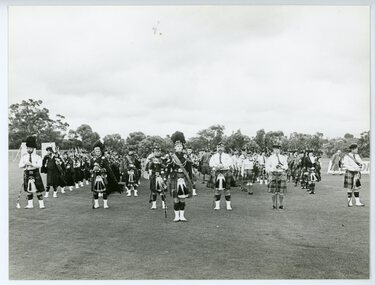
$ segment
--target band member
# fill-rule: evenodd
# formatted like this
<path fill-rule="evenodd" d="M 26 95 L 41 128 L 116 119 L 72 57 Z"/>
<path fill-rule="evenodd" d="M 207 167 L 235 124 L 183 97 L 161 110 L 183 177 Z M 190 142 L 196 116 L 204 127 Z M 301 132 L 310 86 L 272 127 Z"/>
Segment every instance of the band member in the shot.
<path fill-rule="evenodd" d="M 187 158 L 191 163 L 192 169 L 192 175 L 191 179 L 192 183 L 192 196 L 197 196 L 196 187 L 196 181 L 197 179 L 196 174 L 198 166 L 198 159 L 196 155 L 194 154 L 192 149 L 191 146 L 187 146 L 186 148 Z"/>
<path fill-rule="evenodd" d="M 123 175 L 123 182 L 125 182 L 125 185 L 128 198 L 130 195 L 131 197 L 131 191 L 133 190 L 135 198 L 136 197 L 138 196 L 138 180 L 139 182 L 138 173 L 139 173 L 137 169 L 134 164 L 129 164 L 126 169 Z"/>
<path fill-rule="evenodd" d="M 136 175 L 138 178 L 138 185 L 140 185 L 141 169 L 142 169 L 141 164 L 141 162 L 134 149 L 129 149 L 128 155 L 126 156 L 125 157 L 124 161 L 125 165 L 124 166 L 126 169 L 130 166 L 128 165 L 132 165 L 135 167 Z"/>
<path fill-rule="evenodd" d="M 257 160 L 259 169 L 259 173 L 260 183 L 261 184 L 265 183 L 263 184 L 267 185 L 267 178 L 265 169 L 265 165 L 267 158 L 264 151 L 260 154 L 262 155 L 258 155 Z"/>
<path fill-rule="evenodd" d="M 305 152 L 301 150 L 295 159 L 295 161 L 293 164 L 293 168 L 292 172 L 294 176 L 294 186 L 297 188 L 299 181 L 303 189 L 304 185 L 303 187 L 303 164 L 305 157 Z"/>
<path fill-rule="evenodd" d="M 316 163 L 317 159 L 314 154 L 312 150 L 308 150 L 306 151 L 307 155 L 304 160 L 303 165 L 304 172 L 307 173 L 306 184 L 306 188 L 308 189 L 308 193 L 311 194 L 315 194 L 315 183 L 316 183 L 318 179 L 317 178 L 316 171 L 317 165 Z"/>
<path fill-rule="evenodd" d="M 203 152 L 203 154 L 200 161 L 201 167 L 201 174 L 203 175 L 203 179 L 202 183 L 204 183 L 206 182 L 205 175 L 207 175 L 209 176 L 211 172 L 209 165 L 210 156 L 211 156 L 209 151 L 206 150 L 208 149 L 204 149 Z"/>
<path fill-rule="evenodd" d="M 360 183 L 361 175 L 361 171 L 363 164 L 363 162 L 358 153 L 358 148 L 357 144 L 352 144 L 349 148 L 350 152 L 344 156 L 342 163 L 344 168 L 346 168 L 346 172 L 344 178 L 344 188 L 347 189 L 348 204 L 349 208 L 353 206 L 352 196 L 354 195 L 356 206 L 366 206 L 361 203 L 359 196 L 359 191 L 361 187 L 361 181 Z"/>
<path fill-rule="evenodd" d="M 243 177 L 241 189 L 243 191 L 247 191 L 249 195 L 252 195 L 253 193 L 252 189 L 253 181 L 253 174 L 254 176 L 253 169 L 254 165 L 251 152 L 248 152 L 246 157 L 242 160 L 241 171 L 241 176 Z M 249 188 L 247 189 L 246 190 L 246 185 Z"/>
<path fill-rule="evenodd" d="M 73 161 L 74 175 L 75 188 L 78 189 L 80 185 L 83 186 L 81 174 L 81 168 L 80 170 L 81 163 L 80 159 L 77 153 L 76 155 L 75 153 Z"/>
<path fill-rule="evenodd" d="M 163 160 L 161 156 L 161 151 L 159 146 L 155 146 L 154 151 L 154 157 L 151 158 L 148 166 L 150 185 L 150 203 L 152 203 L 151 209 L 157 209 L 156 202 L 157 196 L 159 193 L 162 203 L 162 207 L 164 210 L 166 206 L 165 201 L 166 197 L 165 196 L 165 190 L 167 190 L 167 186 L 165 182 L 165 178 L 164 171 L 165 165 L 163 164 Z"/>
<path fill-rule="evenodd" d="M 65 176 L 66 186 L 69 187 L 69 190 L 72 191 L 75 184 L 74 181 L 74 174 L 73 161 L 71 157 L 70 158 L 67 152 L 64 152 L 63 156 L 63 160 L 65 167 Z"/>
<path fill-rule="evenodd" d="M 232 172 L 233 167 L 232 162 L 230 155 L 224 152 L 224 146 L 221 142 L 217 146 L 217 152 L 211 158 L 209 164 L 212 169 L 213 169 L 215 177 L 215 206 L 214 210 L 220 210 L 220 205 L 221 193 L 224 192 L 226 202 L 226 206 L 227 210 L 232 210 L 231 203 L 231 195 L 230 191 L 231 187 L 231 180 L 233 179 Z"/>
<path fill-rule="evenodd" d="M 46 173 L 47 178 L 47 182 L 46 191 L 44 196 L 46 199 L 49 195 L 49 192 L 51 185 L 54 191 L 53 196 L 53 197 L 57 199 L 57 190 L 60 185 L 61 187 L 61 192 L 64 193 L 64 189 L 65 183 L 63 175 L 64 175 L 63 170 L 61 163 L 61 161 L 58 156 L 54 154 L 52 147 L 48 147 L 46 148 L 47 154 L 43 159 L 41 171 L 42 173 Z"/>
<path fill-rule="evenodd" d="M 21 158 L 19 164 L 19 168 L 24 168 L 23 183 L 23 188 L 27 195 L 28 204 L 25 208 L 29 209 L 33 208 L 33 194 L 36 193 L 39 204 L 39 208 L 45 208 L 42 194 L 44 190 L 43 182 L 41 176 L 39 172 L 39 168 L 42 167 L 42 160 L 40 156 L 36 154 L 36 138 L 32 136 L 26 139 L 26 143 L 27 151 Z"/>
<path fill-rule="evenodd" d="M 239 158 L 239 154 L 237 150 L 235 150 L 231 156 L 232 160 L 233 170 L 233 177 L 237 177 L 238 173 L 240 170 L 237 165 L 237 162 Z"/>
<path fill-rule="evenodd" d="M 332 162 L 330 170 L 334 173 L 332 174 L 335 175 L 337 173 L 341 174 L 341 172 L 342 164 L 341 166 L 342 158 L 341 150 L 337 150 L 337 152 L 332 156 L 331 161 Z"/>
<path fill-rule="evenodd" d="M 93 145 L 94 155 L 90 162 L 90 166 L 92 173 L 91 185 L 91 189 L 93 193 L 93 197 L 94 201 L 93 208 L 95 209 L 99 208 L 99 193 L 101 193 L 103 198 L 103 208 L 109 208 L 108 203 L 108 195 L 112 192 L 116 191 L 118 192 L 122 192 L 122 189 L 119 185 L 107 159 L 104 155 L 104 145 L 99 141 Z"/>
<path fill-rule="evenodd" d="M 187 220 L 184 215 L 185 211 L 185 199 L 189 197 L 192 186 L 191 178 L 192 176 L 192 169 L 191 162 L 187 159 L 187 155 L 183 153 L 183 145 L 186 141 L 183 133 L 176 131 L 171 137 L 171 139 L 174 144 L 175 153 L 171 153 L 171 158 L 169 163 L 167 166 L 167 176 L 174 201 L 175 222 L 181 221 L 186 222 Z"/>
<path fill-rule="evenodd" d="M 88 154 L 85 154 L 83 158 L 85 167 L 84 168 L 84 178 L 86 181 L 86 185 L 87 185 L 91 184 L 89 182 L 91 179 L 90 162 L 90 160 Z"/>
<path fill-rule="evenodd" d="M 277 209 L 278 195 L 279 197 L 279 208 L 282 209 L 284 208 L 283 204 L 284 196 L 287 190 L 287 185 L 286 181 L 287 177 L 286 172 L 288 168 L 287 159 L 285 156 L 280 154 L 281 142 L 275 141 L 273 145 L 273 152 L 271 156 L 267 159 L 266 164 L 266 170 L 269 175 L 269 180 L 270 182 L 268 186 L 268 192 L 272 193 L 272 197 L 273 209 Z"/>

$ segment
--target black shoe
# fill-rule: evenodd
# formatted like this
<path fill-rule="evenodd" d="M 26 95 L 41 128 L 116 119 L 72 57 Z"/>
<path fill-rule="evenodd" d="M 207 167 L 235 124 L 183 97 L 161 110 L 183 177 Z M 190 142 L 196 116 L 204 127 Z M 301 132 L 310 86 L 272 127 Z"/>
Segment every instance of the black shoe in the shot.
<path fill-rule="evenodd" d="M 284 208 L 281 204 L 281 206 L 279 206 L 279 209 L 283 209 Z"/>
<path fill-rule="evenodd" d="M 248 195 L 253 195 L 253 192 L 248 192 Z"/>
<path fill-rule="evenodd" d="M 313 191 L 309 192 L 309 194 L 316 194 L 314 193 L 316 192 Z"/>
<path fill-rule="evenodd" d="M 272 209 L 276 209 L 276 206 L 275 205 L 271 206 L 274 208 Z"/>

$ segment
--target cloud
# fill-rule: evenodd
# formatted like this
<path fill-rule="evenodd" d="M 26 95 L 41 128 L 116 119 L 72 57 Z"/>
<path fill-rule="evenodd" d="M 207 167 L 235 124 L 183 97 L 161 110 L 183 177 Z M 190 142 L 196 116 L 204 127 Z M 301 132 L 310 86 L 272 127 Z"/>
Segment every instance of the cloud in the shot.
<path fill-rule="evenodd" d="M 53 114 L 64 114 L 73 128 L 85 123 L 89 124 L 103 136 L 110 133 L 119 133 L 125 136 L 132 130 L 163 136 L 172 133 L 177 129 L 184 130 L 188 138 L 200 130 L 217 123 L 225 125 L 228 133 L 238 129 L 251 136 L 259 129 L 293 131 L 314 133 L 319 131 L 330 137 L 340 136 L 347 132 L 356 134 L 369 129 L 369 7 L 289 6 L 165 6 L 69 7 L 14 7 L 10 7 L 10 62 L 10 104 L 27 98 L 42 99 Z M 152 32 L 156 25 L 160 34 Z"/>

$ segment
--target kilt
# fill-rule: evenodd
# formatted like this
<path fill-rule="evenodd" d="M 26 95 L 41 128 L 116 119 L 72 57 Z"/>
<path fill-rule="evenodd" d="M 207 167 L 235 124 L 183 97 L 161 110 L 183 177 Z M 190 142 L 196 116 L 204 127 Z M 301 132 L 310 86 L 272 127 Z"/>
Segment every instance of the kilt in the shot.
<path fill-rule="evenodd" d="M 352 171 L 346 170 L 346 172 L 344 178 L 344 188 L 348 188 L 351 189 L 355 188 L 354 181 L 354 176 L 359 174 L 359 178 L 357 183 L 357 187 L 361 186 L 360 185 L 360 179 L 361 175 L 359 171 Z"/>
<path fill-rule="evenodd" d="M 150 191 L 153 193 L 161 193 L 162 191 L 162 189 L 157 189 L 156 184 L 156 174 L 152 174 L 149 179 L 150 179 Z M 164 180 L 163 180 L 163 184 L 162 186 L 166 186 L 164 182 Z M 161 177 L 160 175 L 161 179 L 164 179 L 162 177 Z M 165 189 L 167 187 L 163 188 Z"/>
<path fill-rule="evenodd" d="M 44 191 L 44 187 L 42 179 L 38 169 L 34 169 L 36 170 L 26 170 L 24 171 L 23 180 L 23 185 L 24 191 L 28 192 L 29 193 L 27 190 L 29 178 L 32 177 L 34 178 L 36 189 L 36 193 L 40 193 Z"/>
<path fill-rule="evenodd" d="M 189 186 L 184 174 L 182 173 L 177 173 L 176 175 L 170 178 L 169 183 L 169 188 L 172 194 L 172 197 L 175 198 L 180 198 L 187 197 L 189 194 Z M 186 188 L 181 191 L 181 189 L 180 188 L 178 192 L 177 185 L 177 183 L 179 178 L 183 178 L 185 180 Z"/>
<path fill-rule="evenodd" d="M 216 184 L 217 176 L 220 172 L 221 173 L 224 175 L 226 183 L 225 184 L 225 190 L 227 190 L 231 189 L 232 182 L 233 178 L 233 175 L 231 171 L 229 170 L 216 170 L 215 175 L 215 183 L 213 184 Z"/>
<path fill-rule="evenodd" d="M 201 174 L 206 175 L 204 174 L 208 174 L 209 175 L 211 171 L 209 166 L 207 165 L 202 165 L 201 170 Z"/>
<path fill-rule="evenodd" d="M 74 179 L 75 183 L 79 183 L 78 182 L 82 181 L 81 172 L 79 168 L 74 168 Z"/>
<path fill-rule="evenodd" d="M 66 186 L 74 186 L 75 182 L 74 184 L 74 173 L 71 169 L 67 169 L 67 171 L 65 173 Z"/>
<path fill-rule="evenodd" d="M 253 177 L 253 170 L 251 169 L 244 169 L 244 173 L 243 175 L 244 179 L 252 179 Z"/>
<path fill-rule="evenodd" d="M 101 193 L 106 191 L 108 186 L 108 181 L 106 175 L 94 174 L 93 174 L 91 180 L 91 190 L 92 192 Z M 99 178 L 101 177 L 98 177 L 101 181 L 100 183 L 97 182 L 97 176 L 100 176 L 101 176 L 102 179 Z"/>
<path fill-rule="evenodd" d="M 286 173 L 282 172 L 272 172 L 271 174 L 270 172 L 269 179 L 270 183 L 268 185 L 268 192 L 271 193 L 286 193 L 287 191 L 287 178 Z"/>

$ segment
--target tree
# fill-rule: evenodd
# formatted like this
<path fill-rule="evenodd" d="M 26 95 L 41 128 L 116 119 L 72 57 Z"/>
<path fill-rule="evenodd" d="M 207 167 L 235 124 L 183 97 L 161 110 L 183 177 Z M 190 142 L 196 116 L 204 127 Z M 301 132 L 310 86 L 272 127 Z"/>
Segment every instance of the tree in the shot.
<path fill-rule="evenodd" d="M 344 135 L 344 138 L 348 140 L 349 139 L 353 139 L 354 137 L 354 135 L 347 133 Z"/>
<path fill-rule="evenodd" d="M 142 140 L 139 144 L 138 150 L 138 154 L 142 157 L 147 157 L 153 150 L 153 148 L 155 144 L 159 145 L 163 153 L 171 150 L 172 142 L 169 140 L 164 139 L 159 136 L 147 136 L 146 138 Z"/>
<path fill-rule="evenodd" d="M 242 134 L 240 130 L 237 130 L 236 132 L 229 136 L 225 139 L 225 146 L 230 150 L 239 150 L 243 148 L 244 146 L 250 142 L 250 138 L 247 136 Z M 255 142 L 257 149 L 258 147 L 258 146 L 254 140 L 254 144 Z"/>
<path fill-rule="evenodd" d="M 125 141 L 121 136 L 120 134 L 114 134 L 110 135 L 106 135 L 103 139 L 104 144 L 107 150 L 108 149 L 115 151 L 120 154 L 124 154 L 125 152 Z"/>
<path fill-rule="evenodd" d="M 254 140 L 260 148 L 261 149 L 265 149 L 265 133 L 264 129 L 261 129 L 257 131 Z"/>
<path fill-rule="evenodd" d="M 86 149 L 87 150 L 91 150 L 92 147 L 94 143 L 100 139 L 100 137 L 98 133 L 92 131 L 92 129 L 89 125 L 85 124 L 82 124 L 77 128 L 76 133 L 81 137 L 82 143 L 82 148 Z"/>
<path fill-rule="evenodd" d="M 54 120 L 50 118 L 49 110 L 46 108 L 42 108 L 43 101 L 39 100 L 28 99 L 16 104 L 12 104 L 9 108 L 8 126 L 9 128 L 9 148 L 19 148 L 22 142 L 27 136 L 36 135 L 38 143 L 48 141 L 53 141 L 59 144 L 64 138 L 69 124 L 64 121 L 65 117 L 59 114 L 55 116 L 58 118 Z"/>
<path fill-rule="evenodd" d="M 206 143 L 208 148 L 211 149 L 215 149 L 218 143 L 222 141 L 225 127 L 222 125 L 213 125 L 206 129 L 202 130 L 198 132 L 198 136 L 205 140 Z"/>
<path fill-rule="evenodd" d="M 367 131 L 363 132 L 359 135 L 361 136 L 358 141 L 358 150 L 361 157 L 369 158 L 370 156 L 370 131 Z"/>
<path fill-rule="evenodd" d="M 131 132 L 133 133 L 129 133 L 128 137 L 126 139 L 126 148 L 129 149 L 138 149 L 140 142 L 146 138 L 146 135 L 142 132 Z"/>
<path fill-rule="evenodd" d="M 270 131 L 266 133 L 264 137 L 264 142 L 265 148 L 271 150 L 273 146 L 273 144 L 276 139 L 281 140 L 282 137 L 284 137 L 284 133 L 281 131 Z"/>

